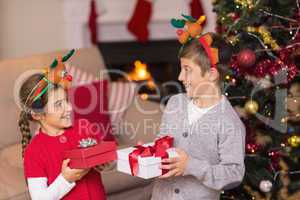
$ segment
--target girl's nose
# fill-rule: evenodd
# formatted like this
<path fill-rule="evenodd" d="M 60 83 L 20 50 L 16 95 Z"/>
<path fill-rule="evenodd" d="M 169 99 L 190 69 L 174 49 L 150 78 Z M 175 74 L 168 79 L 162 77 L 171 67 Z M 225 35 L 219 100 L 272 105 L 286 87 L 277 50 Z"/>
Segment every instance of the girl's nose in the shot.
<path fill-rule="evenodd" d="M 66 110 L 67 112 L 71 112 L 72 110 L 72 106 L 70 102 L 67 102 L 66 106 Z"/>

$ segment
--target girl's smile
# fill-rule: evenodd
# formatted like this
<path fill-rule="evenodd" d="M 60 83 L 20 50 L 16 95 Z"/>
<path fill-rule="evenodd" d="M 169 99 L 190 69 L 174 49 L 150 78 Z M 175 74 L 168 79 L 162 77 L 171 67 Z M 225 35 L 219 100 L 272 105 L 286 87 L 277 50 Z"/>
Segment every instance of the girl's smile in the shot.
<path fill-rule="evenodd" d="M 39 121 L 41 125 L 42 129 L 50 135 L 55 135 L 62 132 L 66 128 L 72 126 L 72 120 L 71 116 L 72 108 L 69 102 L 68 103 L 67 95 L 64 89 L 59 87 L 60 88 L 50 90 L 48 94 L 48 101 L 44 109 L 45 111 L 44 113 L 40 114 L 33 114 L 33 117 Z"/>

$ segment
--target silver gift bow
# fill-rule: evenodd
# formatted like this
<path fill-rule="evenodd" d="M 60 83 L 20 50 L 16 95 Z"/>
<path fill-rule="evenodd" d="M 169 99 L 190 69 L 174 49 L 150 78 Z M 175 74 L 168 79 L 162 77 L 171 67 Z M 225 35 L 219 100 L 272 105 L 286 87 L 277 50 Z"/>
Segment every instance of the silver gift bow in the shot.
<path fill-rule="evenodd" d="M 97 141 L 95 139 L 91 138 L 87 138 L 85 139 L 81 139 L 79 142 L 79 148 L 85 148 L 93 146 L 97 144 Z"/>

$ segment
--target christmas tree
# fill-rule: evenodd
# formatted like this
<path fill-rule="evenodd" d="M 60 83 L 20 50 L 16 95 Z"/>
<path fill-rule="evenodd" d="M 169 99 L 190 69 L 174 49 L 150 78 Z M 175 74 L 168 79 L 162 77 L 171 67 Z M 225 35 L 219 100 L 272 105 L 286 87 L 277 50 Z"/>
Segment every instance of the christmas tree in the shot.
<path fill-rule="evenodd" d="M 300 54 L 300 6 L 298 0 L 216 0 L 214 4 L 214 11 L 217 15 L 217 32 L 233 45 L 234 53 L 230 65 L 231 71 L 226 77 L 226 94 L 240 115 L 246 126 L 247 133 L 246 140 L 246 156 L 245 160 L 246 170 L 243 182 L 239 187 L 229 191 L 224 191 L 221 199 L 260 200 L 300 200 L 300 102 L 300 85 L 298 73 Z"/>

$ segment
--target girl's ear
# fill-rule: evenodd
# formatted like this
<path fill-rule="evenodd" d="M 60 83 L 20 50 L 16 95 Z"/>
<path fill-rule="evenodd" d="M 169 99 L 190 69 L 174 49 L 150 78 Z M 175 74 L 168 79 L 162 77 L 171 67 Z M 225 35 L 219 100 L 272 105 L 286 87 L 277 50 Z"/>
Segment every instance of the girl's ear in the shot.
<path fill-rule="evenodd" d="M 41 113 L 37 113 L 33 111 L 31 111 L 31 115 L 33 120 L 39 121 L 43 119 L 43 114 Z"/>
<path fill-rule="evenodd" d="M 212 82 L 215 82 L 219 80 L 219 77 L 220 75 L 217 69 L 215 68 L 211 68 L 209 72 L 209 75 L 208 80 Z"/>

